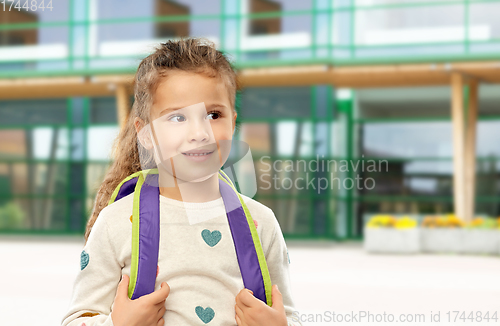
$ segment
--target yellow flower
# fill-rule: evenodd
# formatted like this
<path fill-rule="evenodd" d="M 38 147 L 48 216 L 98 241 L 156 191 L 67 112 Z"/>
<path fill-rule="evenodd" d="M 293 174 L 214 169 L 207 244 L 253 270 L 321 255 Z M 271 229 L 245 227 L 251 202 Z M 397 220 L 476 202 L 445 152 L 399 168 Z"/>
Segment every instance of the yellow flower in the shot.
<path fill-rule="evenodd" d="M 405 229 L 414 228 L 417 226 L 417 222 L 416 220 L 411 218 L 408 216 L 404 216 L 396 221 L 395 226 L 395 228 L 400 229 Z"/>
<path fill-rule="evenodd" d="M 433 228 L 437 226 L 437 217 L 435 216 L 427 216 L 423 219 L 422 223 L 422 227 L 426 227 Z"/>
<path fill-rule="evenodd" d="M 390 215 L 374 215 L 367 224 L 367 227 L 371 228 L 386 227 L 393 227 L 396 221 L 395 218 Z"/>
<path fill-rule="evenodd" d="M 462 227 L 464 226 L 464 222 L 454 214 L 447 214 L 443 216 L 426 216 L 423 221 L 422 223 L 422 227 L 427 227 L 431 228 L 438 227 Z"/>
<path fill-rule="evenodd" d="M 468 223 L 466 225 L 467 228 L 473 228 L 490 229 L 494 229 L 498 227 L 498 223 L 496 219 L 492 218 L 483 218 L 477 217 Z"/>
<path fill-rule="evenodd" d="M 397 219 L 390 215 L 374 215 L 367 224 L 367 227 L 372 228 L 386 227 L 393 228 L 402 229 L 413 228 L 417 226 L 417 221 L 407 216 Z"/>
<path fill-rule="evenodd" d="M 446 220 L 445 226 L 452 227 L 460 227 L 464 226 L 464 222 L 454 214 L 447 214 L 446 216 L 447 222 Z"/>

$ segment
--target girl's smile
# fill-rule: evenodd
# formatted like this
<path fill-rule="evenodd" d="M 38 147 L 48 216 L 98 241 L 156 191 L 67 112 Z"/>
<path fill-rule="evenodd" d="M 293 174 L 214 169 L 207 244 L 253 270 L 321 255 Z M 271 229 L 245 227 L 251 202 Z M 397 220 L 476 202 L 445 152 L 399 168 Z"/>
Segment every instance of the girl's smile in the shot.
<path fill-rule="evenodd" d="M 193 150 L 191 151 L 182 153 L 186 158 L 195 162 L 203 162 L 207 160 L 214 152 L 215 150 L 210 151 L 204 150 Z"/>

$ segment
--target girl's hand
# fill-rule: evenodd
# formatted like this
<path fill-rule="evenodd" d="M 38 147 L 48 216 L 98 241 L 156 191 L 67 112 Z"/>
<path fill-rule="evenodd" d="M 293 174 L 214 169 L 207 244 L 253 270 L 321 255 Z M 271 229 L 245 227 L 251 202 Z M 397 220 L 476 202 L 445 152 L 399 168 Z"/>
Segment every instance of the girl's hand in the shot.
<path fill-rule="evenodd" d="M 166 282 L 163 282 L 160 289 L 150 294 L 141 297 L 135 300 L 130 300 L 128 296 L 129 275 L 123 275 L 118 287 L 114 302 L 113 309 L 111 315 L 112 321 L 114 326 L 164 326 L 164 321 L 163 316 L 166 310 L 165 301 L 169 294 L 170 288 Z"/>
<path fill-rule="evenodd" d="M 247 289 L 242 289 L 236 297 L 236 303 L 235 307 L 236 315 L 236 321 L 238 326 L 287 326 L 287 320 L 282 298 L 282 295 L 279 291 L 277 285 L 272 285 L 272 299 L 273 305 L 270 307 L 262 301 L 254 297 L 252 291 Z"/>

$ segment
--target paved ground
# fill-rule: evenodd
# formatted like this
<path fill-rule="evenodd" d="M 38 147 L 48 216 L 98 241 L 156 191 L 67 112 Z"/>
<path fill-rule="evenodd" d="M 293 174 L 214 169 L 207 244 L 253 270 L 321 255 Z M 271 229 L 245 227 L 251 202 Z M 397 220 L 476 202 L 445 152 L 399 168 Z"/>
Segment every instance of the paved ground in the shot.
<path fill-rule="evenodd" d="M 306 321 L 303 325 L 465 325 L 500 325 L 500 258 L 483 256 L 415 255 L 411 256 L 371 255 L 365 253 L 359 243 L 327 244 L 316 242 L 293 242 L 288 242 L 293 292 L 298 312 L 296 316 Z M 0 241 L 0 326 L 58 326 L 69 304 L 74 279 L 79 270 L 79 257 L 83 243 L 82 239 L 70 238 L 27 238 L 1 236 Z M 468 317 L 473 310 L 475 321 L 464 323 L 458 317 L 456 323 L 447 322 L 449 317 L 452 322 L 456 314 L 452 311 L 467 312 L 461 317 Z M 496 310 L 498 320 L 479 321 L 479 312 L 484 316 L 488 311 L 490 318 Z M 406 320 L 425 317 L 425 322 L 398 322 L 401 313 Z M 431 322 L 430 314 L 440 317 L 440 321 Z M 385 321 L 394 316 L 395 322 L 382 322 L 386 312 Z M 337 318 L 355 319 L 349 323 Z M 335 311 L 336 322 L 330 321 Z"/>

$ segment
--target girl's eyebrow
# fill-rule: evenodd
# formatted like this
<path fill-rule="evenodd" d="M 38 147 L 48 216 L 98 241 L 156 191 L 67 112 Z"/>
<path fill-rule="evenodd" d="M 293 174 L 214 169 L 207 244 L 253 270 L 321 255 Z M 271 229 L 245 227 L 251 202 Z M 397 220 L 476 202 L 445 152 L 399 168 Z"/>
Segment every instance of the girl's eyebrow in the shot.
<path fill-rule="evenodd" d="M 167 108 L 163 110 L 162 110 L 159 115 L 161 116 L 171 111 L 174 111 L 182 109 L 180 108 Z"/>
<path fill-rule="evenodd" d="M 205 107 L 208 109 L 219 107 L 223 108 L 227 108 L 227 106 L 222 104 L 214 103 L 215 104 L 211 104 Z"/>

